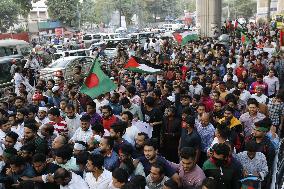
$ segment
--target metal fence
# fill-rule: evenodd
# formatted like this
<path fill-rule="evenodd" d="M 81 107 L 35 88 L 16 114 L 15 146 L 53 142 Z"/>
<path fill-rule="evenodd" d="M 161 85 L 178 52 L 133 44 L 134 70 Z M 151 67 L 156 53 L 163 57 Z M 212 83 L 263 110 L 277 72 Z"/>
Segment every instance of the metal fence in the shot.
<path fill-rule="evenodd" d="M 284 189 L 284 139 L 283 139 L 280 144 L 279 149 L 278 149 L 276 154 L 274 163 L 273 167 L 273 171 L 271 187 L 269 188 L 274 189 Z"/>

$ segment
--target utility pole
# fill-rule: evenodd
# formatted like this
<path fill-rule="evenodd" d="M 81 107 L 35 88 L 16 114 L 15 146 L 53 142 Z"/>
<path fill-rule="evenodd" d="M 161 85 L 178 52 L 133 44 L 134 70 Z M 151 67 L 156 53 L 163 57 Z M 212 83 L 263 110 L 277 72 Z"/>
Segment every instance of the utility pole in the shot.
<path fill-rule="evenodd" d="M 267 21 L 271 20 L 270 19 L 270 12 L 271 4 L 271 0 L 267 0 L 268 5 L 268 9 L 267 12 L 268 10 L 267 15 Z M 281 1 L 282 0 L 280 0 L 280 1 Z"/>
<path fill-rule="evenodd" d="M 121 27 L 122 26 L 122 22 L 121 17 L 122 13 L 121 0 L 119 0 L 119 26 Z"/>

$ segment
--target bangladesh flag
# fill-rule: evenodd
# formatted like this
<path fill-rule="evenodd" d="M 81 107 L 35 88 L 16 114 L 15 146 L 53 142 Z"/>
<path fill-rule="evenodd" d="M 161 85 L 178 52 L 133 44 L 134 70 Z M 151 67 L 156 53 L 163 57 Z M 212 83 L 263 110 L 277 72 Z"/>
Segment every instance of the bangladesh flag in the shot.
<path fill-rule="evenodd" d="M 109 77 L 101 70 L 100 66 L 100 62 L 96 59 L 91 68 L 89 74 L 80 90 L 80 92 L 86 94 L 91 97 L 94 98 L 102 94 L 104 94 L 111 91 L 116 89 L 117 87 Z"/>
<path fill-rule="evenodd" d="M 125 69 L 126 69 L 130 71 L 141 73 L 156 73 L 161 71 L 161 66 L 158 66 L 151 63 L 150 61 L 144 60 L 140 58 L 132 56 L 128 61 L 126 65 L 125 64 Z"/>
<path fill-rule="evenodd" d="M 246 45 L 251 42 L 251 39 L 247 36 L 248 35 L 242 32 L 241 35 L 241 42 L 245 45 Z"/>
<path fill-rule="evenodd" d="M 190 32 L 185 32 L 181 33 L 174 33 L 173 35 L 177 42 L 183 46 L 189 42 L 190 41 L 197 41 L 199 38 L 197 34 L 198 33 Z"/>

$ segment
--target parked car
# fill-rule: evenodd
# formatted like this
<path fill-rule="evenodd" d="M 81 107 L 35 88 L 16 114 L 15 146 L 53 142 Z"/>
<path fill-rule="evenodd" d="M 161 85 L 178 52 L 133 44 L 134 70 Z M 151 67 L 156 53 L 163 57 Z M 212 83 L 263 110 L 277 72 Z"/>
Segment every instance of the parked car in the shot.
<path fill-rule="evenodd" d="M 94 61 L 94 58 L 85 56 L 68 56 L 70 57 L 65 57 L 61 58 L 50 64 L 47 67 L 40 70 L 40 74 L 39 77 L 46 80 L 54 77 L 54 73 L 57 71 L 62 71 L 63 75 L 64 79 L 68 79 L 72 78 L 74 66 L 78 65 L 82 66 L 82 73 L 86 73 L 85 74 L 89 73 L 89 71 Z"/>
<path fill-rule="evenodd" d="M 54 53 L 53 58 L 53 60 L 56 60 L 60 58 L 65 57 L 65 54 L 68 53 L 70 57 L 71 56 L 89 56 L 90 54 L 90 49 L 80 49 L 76 50 L 64 51 L 62 52 Z"/>

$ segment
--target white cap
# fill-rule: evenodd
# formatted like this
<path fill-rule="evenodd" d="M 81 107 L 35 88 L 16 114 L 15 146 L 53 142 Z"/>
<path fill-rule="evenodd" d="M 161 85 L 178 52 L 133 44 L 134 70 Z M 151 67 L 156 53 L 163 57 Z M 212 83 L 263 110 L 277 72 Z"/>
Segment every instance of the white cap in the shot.
<path fill-rule="evenodd" d="M 39 110 L 37 111 L 43 111 L 47 112 L 48 111 L 47 107 L 39 107 Z"/>
<path fill-rule="evenodd" d="M 57 91 L 61 88 L 57 85 L 52 88 L 52 92 L 53 92 Z"/>

